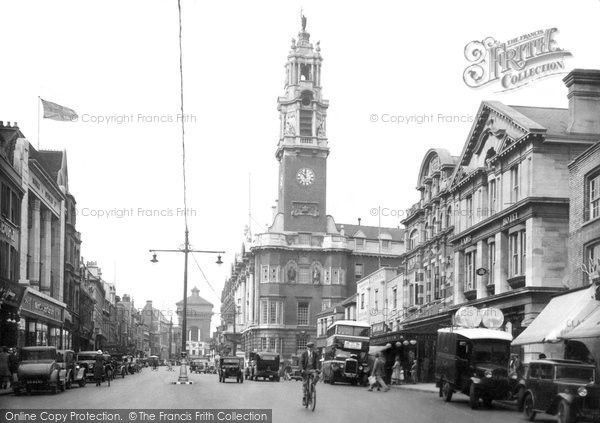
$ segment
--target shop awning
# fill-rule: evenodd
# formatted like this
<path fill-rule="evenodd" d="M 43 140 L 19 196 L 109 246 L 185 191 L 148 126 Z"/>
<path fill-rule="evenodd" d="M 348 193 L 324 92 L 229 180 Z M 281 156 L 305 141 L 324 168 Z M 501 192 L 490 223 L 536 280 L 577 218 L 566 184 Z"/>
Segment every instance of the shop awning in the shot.
<path fill-rule="evenodd" d="M 597 302 L 597 307 L 587 316 L 575 327 L 570 331 L 566 333 L 563 337 L 565 339 L 573 339 L 596 338 L 600 338 L 600 302 Z"/>
<path fill-rule="evenodd" d="M 554 297 L 535 319 L 512 343 L 512 345 L 523 345 L 551 342 L 558 342 L 566 337 L 565 335 L 577 327 L 594 308 L 597 302 L 593 300 L 593 287 L 591 288 L 579 290 Z"/>
<path fill-rule="evenodd" d="M 369 354 L 373 355 L 377 353 L 385 350 L 389 348 L 388 346 L 370 346 L 369 349 Z"/>

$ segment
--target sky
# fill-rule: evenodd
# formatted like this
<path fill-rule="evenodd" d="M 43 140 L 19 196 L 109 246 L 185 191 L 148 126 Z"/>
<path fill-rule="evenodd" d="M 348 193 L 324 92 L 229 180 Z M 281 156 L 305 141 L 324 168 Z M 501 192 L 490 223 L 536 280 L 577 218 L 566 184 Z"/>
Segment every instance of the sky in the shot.
<path fill-rule="evenodd" d="M 274 156 L 280 130 L 276 99 L 283 94 L 284 68 L 292 37 L 298 39 L 301 7 L 307 17 L 312 43 L 321 40 L 323 96 L 330 101 L 327 123 L 330 151 L 327 180 L 327 212 L 339 223 L 361 223 L 394 227 L 400 225 L 400 214 L 418 200 L 416 180 L 423 155 L 432 147 L 442 147 L 459 156 L 482 100 L 496 100 L 511 105 L 567 107 L 564 73 L 539 80 L 517 90 L 503 91 L 498 83 L 474 89 L 463 83 L 463 70 L 469 65 L 463 53 L 468 42 L 492 37 L 501 42 L 544 29 L 557 27 L 556 44 L 573 55 L 565 60 L 566 72 L 574 68 L 600 68 L 598 51 L 600 0 L 580 0 L 576 5 L 563 1 L 427 1 L 414 2 L 232 1 L 215 2 L 182 0 L 182 21 L 188 222 L 193 249 L 225 251 L 221 267 L 213 254 L 197 254 L 189 262 L 189 290 L 196 285 L 218 313 L 221 289 L 244 239 L 244 228 L 250 221 L 252 233 L 261 233 L 272 221 L 272 210 L 277 194 L 277 162 Z M 97 261 L 107 281 L 116 283 L 117 295 L 130 294 L 139 308 L 149 299 L 159 308 L 171 313 L 183 294 L 183 254 L 158 253 L 158 263 L 151 264 L 149 249 L 177 249 L 183 245 L 184 235 L 179 63 L 177 1 L 173 0 L 39 1 L 2 1 L 2 47 L 0 120 L 15 122 L 35 148 L 67 150 L 70 191 L 78 202 L 77 228 L 82 234 L 81 254 L 85 261 Z M 78 122 L 39 121 L 37 96 L 76 110 Z M 400 210 L 385 216 L 372 215 L 372 209 Z M 221 316 L 214 315 L 213 329 Z"/>

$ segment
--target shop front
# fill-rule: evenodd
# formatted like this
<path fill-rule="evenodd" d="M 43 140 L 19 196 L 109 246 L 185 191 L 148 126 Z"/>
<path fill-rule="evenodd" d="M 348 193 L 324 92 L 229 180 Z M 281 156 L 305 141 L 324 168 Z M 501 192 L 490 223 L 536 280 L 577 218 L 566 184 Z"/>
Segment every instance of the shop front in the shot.
<path fill-rule="evenodd" d="M 28 290 L 23 299 L 21 307 L 21 319 L 19 323 L 19 346 L 55 346 L 62 349 L 65 341 L 63 333 L 65 304 L 49 296 L 34 290 Z M 66 339 L 68 343 L 69 334 Z"/>
<path fill-rule="evenodd" d="M 20 319 L 19 310 L 26 288 L 10 281 L 0 278 L 0 346 L 18 346 L 18 330 Z"/>

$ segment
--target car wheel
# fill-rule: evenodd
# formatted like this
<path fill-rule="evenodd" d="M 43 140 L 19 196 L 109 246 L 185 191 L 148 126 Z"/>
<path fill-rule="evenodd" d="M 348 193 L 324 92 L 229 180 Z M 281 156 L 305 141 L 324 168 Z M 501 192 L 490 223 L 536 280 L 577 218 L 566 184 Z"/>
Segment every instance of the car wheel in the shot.
<path fill-rule="evenodd" d="M 57 383 L 55 383 L 51 385 L 51 393 L 54 395 L 56 395 L 58 391 L 58 388 Z"/>
<path fill-rule="evenodd" d="M 442 384 L 441 390 L 441 394 L 445 402 L 450 402 L 452 398 L 453 394 L 452 388 L 449 382 L 445 381 Z"/>
<path fill-rule="evenodd" d="M 523 387 L 520 387 L 517 394 L 517 408 L 519 412 L 523 412 L 524 405 L 523 404 L 523 403 L 525 392 Z"/>
<path fill-rule="evenodd" d="M 557 417 L 559 423 L 570 423 L 574 422 L 573 413 L 572 415 L 571 407 L 565 400 L 561 400 L 560 404 L 559 402 Z"/>
<path fill-rule="evenodd" d="M 59 385 L 61 386 L 59 387 L 61 392 L 64 392 L 66 389 L 66 381 L 65 381 Z"/>
<path fill-rule="evenodd" d="M 84 377 L 83 379 L 79 381 L 79 386 L 83 388 L 84 387 L 86 386 L 86 380 Z"/>
<path fill-rule="evenodd" d="M 533 421 L 534 420 L 536 416 L 536 412 L 534 410 L 534 404 L 532 396 L 529 394 L 527 394 L 524 399 L 523 404 L 523 411 L 525 415 L 529 421 Z"/>
<path fill-rule="evenodd" d="M 72 382 L 73 382 L 71 378 L 70 377 L 66 383 L 66 384 L 65 388 L 67 389 L 71 389 L 72 387 Z"/>
<path fill-rule="evenodd" d="M 493 401 L 492 397 L 486 395 L 486 396 L 483 397 L 483 402 L 485 407 L 489 409 L 490 408 L 492 408 L 492 401 Z"/>
<path fill-rule="evenodd" d="M 474 410 L 478 408 L 479 406 L 479 399 L 477 390 L 473 382 L 470 386 L 469 393 L 469 403 L 470 407 Z"/>

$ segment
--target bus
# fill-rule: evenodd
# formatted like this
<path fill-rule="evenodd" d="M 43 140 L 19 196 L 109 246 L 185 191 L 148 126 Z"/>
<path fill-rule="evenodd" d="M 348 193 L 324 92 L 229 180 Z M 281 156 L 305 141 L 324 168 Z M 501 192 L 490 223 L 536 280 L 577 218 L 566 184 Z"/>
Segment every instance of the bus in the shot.
<path fill-rule="evenodd" d="M 326 346 L 323 353 L 323 361 L 322 365 L 323 379 L 324 383 L 334 384 L 337 382 L 343 382 L 355 385 L 359 384 L 366 386 L 368 382 L 368 378 L 370 369 L 368 351 L 369 353 L 370 329 L 369 324 L 350 320 L 338 320 L 328 327 L 326 334 Z"/>

